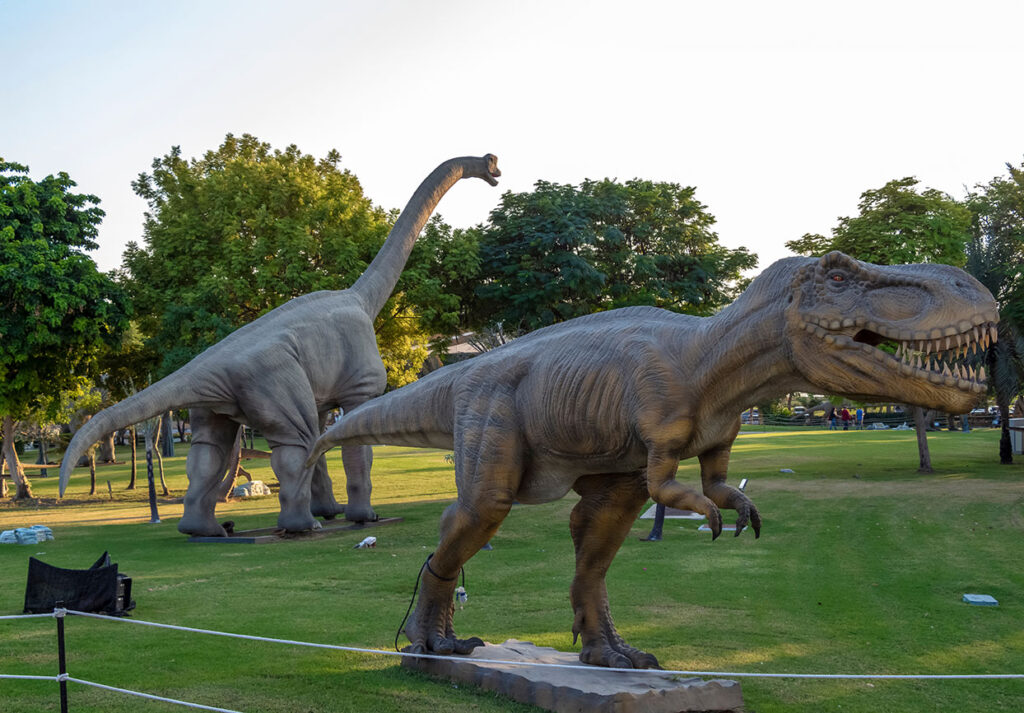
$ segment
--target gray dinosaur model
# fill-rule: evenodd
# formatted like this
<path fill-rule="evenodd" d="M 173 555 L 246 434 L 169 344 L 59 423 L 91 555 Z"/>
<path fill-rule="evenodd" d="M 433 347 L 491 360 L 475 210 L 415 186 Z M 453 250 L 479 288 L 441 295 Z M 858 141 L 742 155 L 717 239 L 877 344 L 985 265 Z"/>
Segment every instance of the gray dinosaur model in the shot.
<path fill-rule="evenodd" d="M 490 155 L 456 158 L 442 163 L 418 187 L 374 260 L 351 288 L 339 291 L 321 291 L 295 298 L 230 334 L 174 373 L 129 398 L 98 413 L 77 432 L 66 451 L 60 470 L 60 494 L 64 493 L 70 473 L 81 454 L 102 435 L 172 409 L 189 407 L 193 438 L 187 461 L 189 484 L 178 529 L 184 533 L 207 536 L 225 536 L 225 529 L 215 520 L 215 506 L 239 424 L 246 423 L 261 431 L 271 448 L 271 466 L 280 483 L 278 526 L 291 532 L 319 528 L 316 516 L 332 517 L 343 511 L 349 520 L 363 521 L 377 518 L 370 505 L 372 450 L 368 447 L 343 448 L 343 463 L 347 477 L 348 505 L 340 506 L 335 500 L 324 460 L 306 467 L 306 455 L 322 429 L 326 412 L 339 407 L 347 411 L 383 392 L 387 376 L 377 348 L 373 322 L 394 289 L 418 235 L 443 195 L 462 178 L 477 177 L 497 186 L 497 157 Z"/>
<path fill-rule="evenodd" d="M 458 499 L 442 514 L 439 545 L 424 569 L 422 593 L 405 629 L 415 653 L 467 653 L 482 641 L 455 639 L 452 625 L 454 581 L 461 566 L 493 536 L 515 501 L 531 505 L 560 499 L 572 488 L 582 497 L 571 513 L 570 527 L 576 553 L 576 572 L 571 587 L 574 635 L 582 638 L 582 662 L 613 667 L 658 667 L 656 658 L 623 642 L 611 621 L 604 574 L 648 497 L 660 504 L 704 513 L 716 538 L 722 530 L 721 507 L 738 511 L 736 535 L 748 523 L 759 536 L 762 518 L 745 494 L 725 483 L 730 450 L 740 426 L 739 413 L 750 404 L 793 391 L 839 393 L 865 401 L 897 399 L 951 412 L 967 412 L 985 390 L 985 377 L 959 365 L 956 357 L 995 338 L 996 304 L 986 289 L 962 270 L 942 265 L 874 266 L 834 251 L 822 258 L 788 258 L 771 265 L 735 302 L 713 317 L 699 318 L 643 306 L 595 314 L 541 329 L 473 359 L 443 369 L 354 409 L 321 436 L 310 456 L 311 463 L 333 445 L 386 444 L 454 449 Z M 701 493 L 675 481 L 679 460 L 698 457 L 702 487 Z"/>

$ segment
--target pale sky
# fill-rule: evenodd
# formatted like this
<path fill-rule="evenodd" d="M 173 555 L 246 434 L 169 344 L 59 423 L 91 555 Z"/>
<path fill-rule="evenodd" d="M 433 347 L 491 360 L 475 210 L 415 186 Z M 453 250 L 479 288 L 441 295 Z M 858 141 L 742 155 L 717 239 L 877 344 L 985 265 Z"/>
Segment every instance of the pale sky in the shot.
<path fill-rule="evenodd" d="M 144 201 L 134 195 L 129 183 L 175 144 L 190 158 L 217 147 L 227 133 L 250 133 L 280 149 L 291 143 L 319 158 L 335 147 L 376 205 L 399 209 L 433 166 L 454 155 L 496 153 L 503 173 L 499 190 L 477 181 L 456 185 L 437 211 L 456 228 L 484 222 L 504 190 L 529 191 L 537 179 L 574 184 L 585 178 L 644 178 L 696 186 L 698 199 L 717 217 L 720 240 L 730 247 L 744 245 L 759 255 L 761 268 L 789 253 L 782 244 L 807 232 L 828 233 L 838 216 L 854 214 L 860 192 L 910 174 L 926 185 L 962 198 L 964 188 L 1005 173 L 1004 164 L 1024 162 L 1024 3 L 975 0 L 812 2 L 487 1 L 483 0 L 112 2 L 0 1 L 0 32 L 5 66 L 0 85 L 0 157 L 29 165 L 34 180 L 63 169 L 79 184 L 78 190 L 98 195 L 106 215 L 93 256 L 102 270 L 117 268 L 127 240 L 141 241 Z"/>

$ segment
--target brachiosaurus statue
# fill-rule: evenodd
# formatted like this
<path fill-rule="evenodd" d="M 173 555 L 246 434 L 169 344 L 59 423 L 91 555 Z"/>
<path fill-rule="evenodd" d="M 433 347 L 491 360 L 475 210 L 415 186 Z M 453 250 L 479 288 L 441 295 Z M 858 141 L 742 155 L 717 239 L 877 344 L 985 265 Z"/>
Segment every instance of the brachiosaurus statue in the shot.
<path fill-rule="evenodd" d="M 332 517 L 343 511 L 348 520 L 363 521 L 377 518 L 370 505 L 372 451 L 368 446 L 342 450 L 347 480 L 348 505 L 341 506 L 335 501 L 324 460 L 308 467 L 304 463 L 310 448 L 322 429 L 326 412 L 339 407 L 346 411 L 384 392 L 386 372 L 378 351 L 372 323 L 394 289 L 417 237 L 442 196 L 461 178 L 477 177 L 497 186 L 497 158 L 489 153 L 482 157 L 455 158 L 442 163 L 420 184 L 369 267 L 348 290 L 316 292 L 293 299 L 235 331 L 177 371 L 144 390 L 98 413 L 77 432 L 66 451 L 60 470 L 60 492 L 63 496 L 71 470 L 81 454 L 102 435 L 172 409 L 189 407 L 193 438 L 186 466 L 189 482 L 178 530 L 192 535 L 223 536 L 226 530 L 214 519 L 218 486 L 225 473 L 239 423 L 247 423 L 262 432 L 271 449 L 271 466 L 280 483 L 278 526 L 292 532 L 319 528 L 316 516 Z"/>
<path fill-rule="evenodd" d="M 996 304 L 986 288 L 960 269 L 941 265 L 874 266 L 834 251 L 821 258 L 787 258 L 773 264 L 732 304 L 713 317 L 699 318 L 648 307 L 633 307 L 585 316 L 539 330 L 472 359 L 435 371 L 418 381 L 366 403 L 346 415 L 317 440 L 310 463 L 334 445 L 383 444 L 454 449 L 458 499 L 441 516 L 440 542 L 423 569 L 423 591 L 405 628 L 413 653 L 467 653 L 483 642 L 454 638 L 452 593 L 460 567 L 493 536 L 514 502 L 532 504 L 554 501 L 573 489 L 582 497 L 571 513 L 570 528 L 576 554 L 576 571 L 571 587 L 574 637 L 582 636 L 581 662 L 612 667 L 658 667 L 656 658 L 625 643 L 612 624 L 604 579 L 609 565 L 649 496 L 662 505 L 704 513 L 716 539 L 722 529 L 721 507 L 738 511 L 736 535 L 748 524 L 759 537 L 762 517 L 746 495 L 725 483 L 730 450 L 740 427 L 740 412 L 750 404 L 793 391 L 836 393 L 864 401 L 898 399 L 954 413 L 966 412 L 985 390 L 985 374 L 960 365 L 956 358 L 995 339 Z M 696 456 L 700 462 L 702 493 L 675 481 L 679 460 Z"/>

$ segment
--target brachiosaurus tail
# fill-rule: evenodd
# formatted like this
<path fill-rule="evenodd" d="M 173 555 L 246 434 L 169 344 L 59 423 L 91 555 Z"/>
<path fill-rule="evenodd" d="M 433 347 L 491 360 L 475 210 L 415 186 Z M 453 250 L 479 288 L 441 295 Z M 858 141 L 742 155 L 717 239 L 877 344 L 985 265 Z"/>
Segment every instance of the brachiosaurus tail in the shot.
<path fill-rule="evenodd" d="M 453 380 L 452 367 L 447 367 L 402 388 L 366 402 L 345 415 L 319 438 L 312 448 L 307 464 L 312 466 L 321 455 L 335 446 L 372 445 L 392 445 L 451 449 L 453 445 L 454 411 L 451 388 Z"/>
<path fill-rule="evenodd" d="M 88 420 L 74 435 L 61 461 L 59 487 L 59 494 L 63 496 L 72 470 L 83 454 L 106 434 L 132 425 L 196 401 L 198 397 L 189 386 L 191 372 L 183 379 L 180 370 L 143 390 L 101 411 Z"/>
<path fill-rule="evenodd" d="M 360 296 L 370 317 L 375 318 L 393 291 L 403 270 L 415 242 L 430 216 L 445 193 L 462 178 L 476 177 L 484 180 L 493 186 L 497 184 L 496 177 L 500 176 L 495 155 L 488 154 L 482 157 L 463 157 L 450 159 L 437 167 L 419 186 L 400 215 L 384 244 L 371 263 L 350 289 Z"/>

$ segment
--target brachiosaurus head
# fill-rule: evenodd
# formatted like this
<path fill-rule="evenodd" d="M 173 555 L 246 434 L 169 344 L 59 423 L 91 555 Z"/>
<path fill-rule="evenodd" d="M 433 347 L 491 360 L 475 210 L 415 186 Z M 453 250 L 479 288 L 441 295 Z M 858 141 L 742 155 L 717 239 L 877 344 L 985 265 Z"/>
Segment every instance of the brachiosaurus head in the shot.
<path fill-rule="evenodd" d="M 475 157 L 467 159 L 467 164 L 464 177 L 475 177 L 480 178 L 486 181 L 492 186 L 498 186 L 496 178 L 501 176 L 501 172 L 497 166 L 497 156 L 488 153 L 482 157 Z"/>
<path fill-rule="evenodd" d="M 805 264 L 797 273 L 786 314 L 792 357 L 802 374 L 825 392 L 839 393 L 864 400 L 896 400 L 954 413 L 967 412 L 986 389 L 984 369 L 976 356 L 996 339 L 997 304 L 987 289 L 960 268 L 935 264 L 880 266 L 861 262 L 837 251 Z"/>

